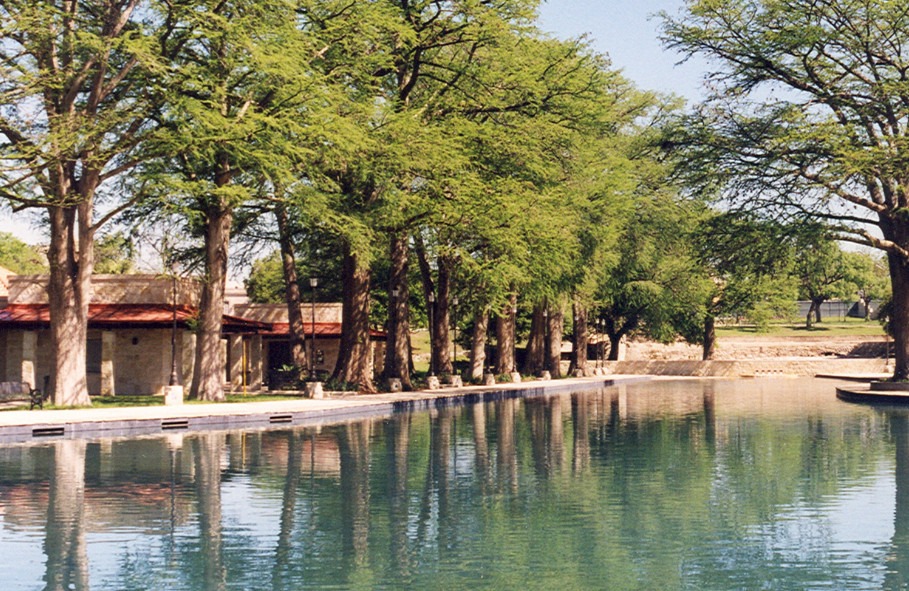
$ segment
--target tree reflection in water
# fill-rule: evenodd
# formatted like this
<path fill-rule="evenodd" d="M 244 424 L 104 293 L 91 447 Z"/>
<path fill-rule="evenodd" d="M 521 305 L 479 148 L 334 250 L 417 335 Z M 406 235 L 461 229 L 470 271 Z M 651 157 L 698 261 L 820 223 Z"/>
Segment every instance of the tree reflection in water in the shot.
<path fill-rule="evenodd" d="M 528 588 L 688 589 L 773 588 L 904 589 L 909 581 L 909 414 L 881 411 L 832 401 L 830 382 L 756 381 L 671 382 L 441 408 L 435 411 L 332 426 L 239 433 L 186 433 L 181 440 L 56 441 L 50 444 L 0 448 L 0 551 L 15 562 L 15 552 L 31 547 L 28 531 L 43 530 L 41 573 L 17 567 L 10 588 L 87 589 L 297 589 L 332 587 L 373 589 Z M 882 490 L 887 498 L 868 504 L 869 514 L 858 520 L 866 532 L 843 531 L 840 497 Z"/>
<path fill-rule="evenodd" d="M 89 568 L 86 544 L 85 519 L 84 512 L 86 441 L 57 441 L 53 446 L 53 468 L 50 474 L 45 549 L 47 558 L 45 579 L 47 591 L 78 590 L 89 590 Z"/>

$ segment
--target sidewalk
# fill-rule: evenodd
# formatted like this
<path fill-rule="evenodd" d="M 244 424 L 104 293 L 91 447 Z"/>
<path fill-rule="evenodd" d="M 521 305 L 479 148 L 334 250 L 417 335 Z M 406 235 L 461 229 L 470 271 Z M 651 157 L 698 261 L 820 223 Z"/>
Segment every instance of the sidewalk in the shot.
<path fill-rule="evenodd" d="M 612 375 L 484 386 L 469 386 L 428 391 L 366 395 L 344 394 L 317 400 L 303 398 L 296 400 L 166 406 L 17 411 L 0 412 L 0 444 L 62 438 L 117 437 L 150 435 L 173 431 L 229 429 L 238 428 L 263 428 L 273 425 L 313 426 L 363 418 L 436 408 L 446 406 L 516 397 L 529 397 L 605 387 L 651 379 L 640 375 Z"/>

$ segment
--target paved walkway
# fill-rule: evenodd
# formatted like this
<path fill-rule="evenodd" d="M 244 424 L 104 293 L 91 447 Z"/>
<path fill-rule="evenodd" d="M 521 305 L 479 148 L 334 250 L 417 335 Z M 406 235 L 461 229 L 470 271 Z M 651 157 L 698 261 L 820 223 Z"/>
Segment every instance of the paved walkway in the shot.
<path fill-rule="evenodd" d="M 613 375 L 485 386 L 473 386 L 391 394 L 357 395 L 350 394 L 334 395 L 318 400 L 309 399 L 213 404 L 188 404 L 172 406 L 101 408 L 62 410 L 28 410 L 0 412 L 0 443 L 30 441 L 43 438 L 146 435 L 169 431 L 264 427 L 277 424 L 315 425 L 373 416 L 389 415 L 396 412 L 428 409 L 446 405 L 511 397 L 525 397 L 602 387 L 651 379 L 647 376 L 625 375 Z"/>

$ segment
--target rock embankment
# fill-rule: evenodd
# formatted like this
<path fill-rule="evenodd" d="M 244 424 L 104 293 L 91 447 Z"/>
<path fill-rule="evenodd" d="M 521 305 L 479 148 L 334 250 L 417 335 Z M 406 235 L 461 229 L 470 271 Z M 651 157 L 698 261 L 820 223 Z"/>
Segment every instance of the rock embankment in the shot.
<path fill-rule="evenodd" d="M 886 337 L 824 336 L 794 337 L 744 337 L 720 338 L 715 351 L 714 360 L 772 359 L 777 358 L 884 358 L 888 351 L 888 343 Z M 679 343 L 667 345 L 645 341 L 632 341 L 626 347 L 625 360 L 630 361 L 661 360 L 700 360 L 702 355 L 702 347 Z"/>
<path fill-rule="evenodd" d="M 641 374 L 654 375 L 752 377 L 787 375 L 803 376 L 820 375 L 859 375 L 884 374 L 893 369 L 887 364 L 888 343 L 885 337 L 812 336 L 787 338 L 775 337 L 756 337 L 724 338 L 719 341 L 714 360 L 701 362 L 702 348 L 681 343 L 666 345 L 649 342 L 633 341 L 626 347 L 624 360 L 605 363 L 608 371 L 618 374 Z"/>

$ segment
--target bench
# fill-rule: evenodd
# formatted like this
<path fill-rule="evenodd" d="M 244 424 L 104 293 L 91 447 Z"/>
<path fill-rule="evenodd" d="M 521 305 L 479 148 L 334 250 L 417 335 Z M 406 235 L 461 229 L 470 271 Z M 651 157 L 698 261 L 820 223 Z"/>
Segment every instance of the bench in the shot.
<path fill-rule="evenodd" d="M 25 400 L 29 400 L 30 410 L 37 406 L 43 409 L 43 404 L 47 397 L 47 395 L 41 391 L 31 387 L 30 384 L 23 382 L 0 382 L 0 402 Z"/>

